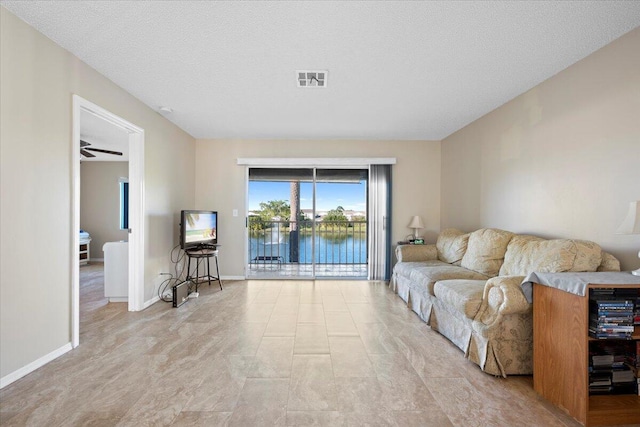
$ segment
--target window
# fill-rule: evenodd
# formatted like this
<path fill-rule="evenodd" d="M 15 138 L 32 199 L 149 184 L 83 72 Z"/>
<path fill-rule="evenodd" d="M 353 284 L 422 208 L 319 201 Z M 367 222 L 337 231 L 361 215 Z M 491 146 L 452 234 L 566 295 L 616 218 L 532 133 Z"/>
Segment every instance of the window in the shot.
<path fill-rule="evenodd" d="M 129 208 L 129 184 L 127 178 L 120 178 L 119 181 L 120 208 L 119 213 L 119 228 L 123 230 L 127 230 L 129 228 L 128 224 Z"/>

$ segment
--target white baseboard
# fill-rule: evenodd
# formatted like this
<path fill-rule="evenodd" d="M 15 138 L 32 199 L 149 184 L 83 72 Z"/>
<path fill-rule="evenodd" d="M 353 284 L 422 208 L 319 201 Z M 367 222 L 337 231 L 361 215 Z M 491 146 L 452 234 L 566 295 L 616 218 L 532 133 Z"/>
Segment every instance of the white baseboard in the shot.
<path fill-rule="evenodd" d="M 17 370 L 9 374 L 4 377 L 0 378 L 0 389 L 5 387 L 30 373 L 50 362 L 73 349 L 71 342 L 70 342 L 61 347 Z"/>
<path fill-rule="evenodd" d="M 247 279 L 243 276 L 222 276 L 221 279 L 224 280 L 244 280 Z"/>
<path fill-rule="evenodd" d="M 128 297 L 109 297 L 109 302 L 116 303 L 128 302 Z"/>
<path fill-rule="evenodd" d="M 146 301 L 143 306 L 143 310 L 149 307 L 159 301 L 160 301 L 160 297 L 158 296 L 156 296 L 150 300 Z"/>

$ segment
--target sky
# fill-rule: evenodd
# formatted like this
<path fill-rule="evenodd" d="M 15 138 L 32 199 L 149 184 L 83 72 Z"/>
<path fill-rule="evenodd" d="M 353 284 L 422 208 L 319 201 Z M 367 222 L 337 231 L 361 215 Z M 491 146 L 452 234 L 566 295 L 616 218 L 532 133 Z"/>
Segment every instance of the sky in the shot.
<path fill-rule="evenodd" d="M 346 210 L 366 211 L 366 182 L 362 180 L 359 184 L 343 183 L 322 183 L 320 182 L 316 184 L 316 210 L 321 211 L 326 211 L 341 206 Z M 249 181 L 249 210 L 259 210 L 259 203 L 273 200 L 285 200 L 289 203 L 290 193 L 290 182 L 277 182 Z M 301 205 L 301 209 L 312 209 L 313 187 L 312 183 L 308 183 L 302 182 L 300 191 Z"/>

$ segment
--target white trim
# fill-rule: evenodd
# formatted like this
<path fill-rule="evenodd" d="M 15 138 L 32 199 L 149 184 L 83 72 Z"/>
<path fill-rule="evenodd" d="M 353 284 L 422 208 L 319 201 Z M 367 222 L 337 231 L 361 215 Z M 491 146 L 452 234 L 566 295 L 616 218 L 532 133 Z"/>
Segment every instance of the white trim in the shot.
<path fill-rule="evenodd" d="M 108 299 L 110 303 L 119 303 L 128 302 L 128 297 L 109 297 Z"/>
<path fill-rule="evenodd" d="M 72 105 L 72 203 L 71 209 L 72 231 L 72 242 L 71 271 L 72 285 L 71 294 L 72 298 L 71 317 L 71 344 L 73 348 L 79 346 L 79 313 L 80 309 L 79 304 L 79 251 L 80 239 L 79 235 L 80 225 L 80 121 L 81 113 L 82 99 L 73 94 Z"/>
<path fill-rule="evenodd" d="M 144 253 L 145 231 L 145 210 L 144 149 L 145 135 L 144 130 L 139 128 L 129 135 L 129 234 L 128 238 L 129 246 L 129 274 L 128 307 L 129 311 L 137 311 L 144 310 L 144 270 L 145 262 Z"/>
<path fill-rule="evenodd" d="M 71 211 L 72 223 L 72 244 L 71 273 L 72 281 L 71 344 L 75 349 L 79 344 L 79 242 L 80 216 L 80 144 L 81 112 L 85 111 L 98 117 L 126 131 L 129 135 L 129 182 L 130 200 L 136 201 L 130 204 L 129 219 L 130 223 L 129 246 L 129 270 L 128 274 L 129 284 L 128 307 L 129 311 L 143 310 L 144 292 L 144 181 L 144 129 L 137 126 L 91 102 L 79 96 L 74 94 L 72 98 L 73 111 L 72 124 L 72 204 Z"/>
<path fill-rule="evenodd" d="M 70 342 L 49 353 L 9 374 L 4 377 L 0 378 L 0 389 L 5 387 L 57 358 L 73 349 L 72 343 Z"/>
<path fill-rule="evenodd" d="M 143 310 L 149 307 L 159 301 L 160 301 L 160 297 L 158 296 L 156 296 L 150 300 L 146 301 L 143 306 Z"/>
<path fill-rule="evenodd" d="M 246 165 L 245 170 L 245 188 L 244 192 L 245 196 L 245 211 L 244 244 L 244 254 L 243 256 L 244 260 L 243 266 L 244 276 L 242 280 L 248 278 L 249 253 L 248 247 L 249 237 L 250 231 L 248 225 L 249 215 L 248 217 L 249 205 L 249 177 L 250 167 Z"/>
<path fill-rule="evenodd" d="M 396 164 L 396 158 L 237 158 L 237 165 L 245 165 L 254 167 L 259 166 L 279 167 L 286 166 L 309 167 L 332 166 L 330 167 L 347 166 L 366 166 L 374 164 Z"/>
<path fill-rule="evenodd" d="M 245 280 L 246 278 L 247 277 L 241 276 L 221 276 L 221 280 Z"/>

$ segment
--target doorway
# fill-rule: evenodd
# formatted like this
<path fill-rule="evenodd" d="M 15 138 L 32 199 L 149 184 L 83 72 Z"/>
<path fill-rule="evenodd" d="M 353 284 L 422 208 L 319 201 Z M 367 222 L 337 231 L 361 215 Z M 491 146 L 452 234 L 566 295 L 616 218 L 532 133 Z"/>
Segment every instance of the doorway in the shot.
<path fill-rule="evenodd" d="M 353 168 L 248 168 L 248 251 L 247 276 L 251 278 L 287 278 L 298 279 L 331 278 L 366 278 L 368 273 L 368 232 L 367 213 L 368 169 Z"/>
<path fill-rule="evenodd" d="M 128 245 L 128 227 L 124 223 L 128 216 L 128 197 L 125 186 L 128 181 L 129 157 L 128 132 L 85 110 L 81 110 L 80 125 L 81 146 L 80 153 L 80 234 L 80 300 L 81 328 L 87 307 L 98 307 L 111 302 L 126 302 L 128 294 L 127 281 L 126 252 Z M 107 262 L 112 269 L 109 275 L 109 283 L 104 283 L 104 275 L 105 257 L 111 257 Z M 113 251 L 124 251 L 119 254 Z M 123 264 L 117 266 L 119 260 Z"/>
<path fill-rule="evenodd" d="M 128 218 L 129 224 L 128 231 L 128 311 L 138 311 L 144 308 L 144 150 L 144 130 L 114 114 L 74 94 L 73 99 L 72 172 L 73 176 L 72 193 L 73 206 L 72 211 L 72 263 L 71 267 L 72 287 L 72 343 L 73 347 L 79 346 L 80 294 L 79 286 L 80 247 L 80 174 L 80 167 L 81 149 L 86 150 L 88 141 L 81 143 L 81 133 L 83 117 L 102 121 L 117 128 L 126 135 L 126 142 L 129 154 L 128 175 Z M 98 149 L 90 152 L 95 153 Z"/>

